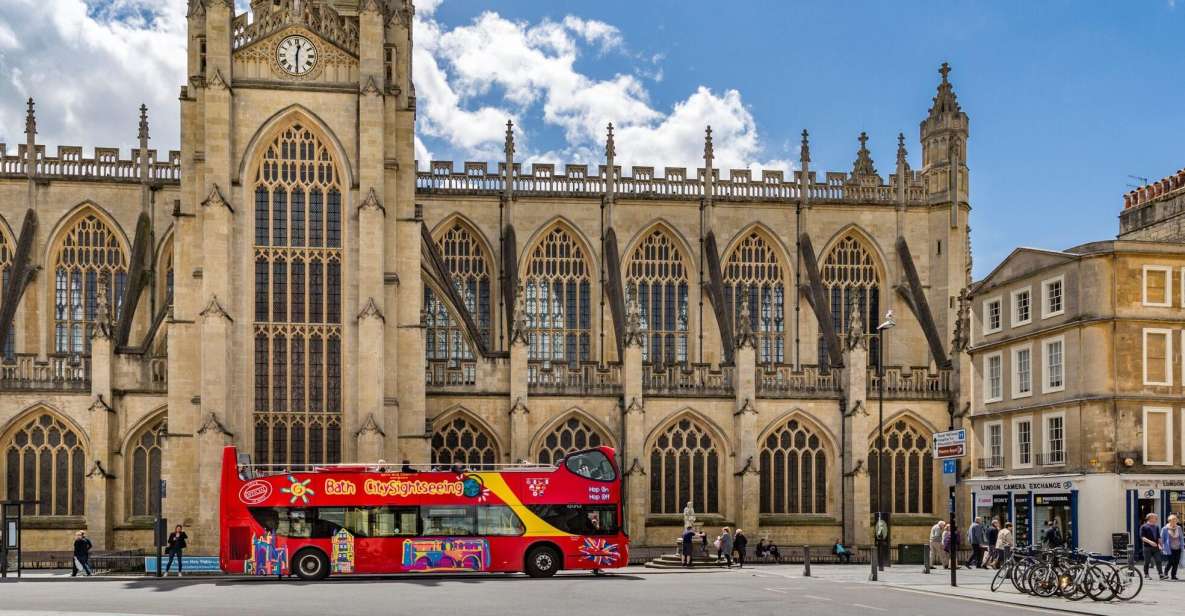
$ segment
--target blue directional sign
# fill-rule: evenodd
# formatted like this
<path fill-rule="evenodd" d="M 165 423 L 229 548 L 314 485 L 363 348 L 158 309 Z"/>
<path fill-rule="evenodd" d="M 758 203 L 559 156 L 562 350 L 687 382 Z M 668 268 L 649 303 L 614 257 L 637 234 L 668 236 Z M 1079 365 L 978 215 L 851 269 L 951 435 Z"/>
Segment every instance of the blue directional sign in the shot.
<path fill-rule="evenodd" d="M 956 459 L 943 459 L 943 474 L 954 474 L 956 471 Z"/>

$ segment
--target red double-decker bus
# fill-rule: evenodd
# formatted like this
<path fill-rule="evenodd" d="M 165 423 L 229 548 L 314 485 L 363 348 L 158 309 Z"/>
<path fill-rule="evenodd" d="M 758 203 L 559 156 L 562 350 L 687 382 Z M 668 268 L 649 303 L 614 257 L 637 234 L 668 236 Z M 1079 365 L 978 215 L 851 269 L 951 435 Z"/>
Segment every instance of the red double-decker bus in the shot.
<path fill-rule="evenodd" d="M 220 502 L 220 564 L 224 572 L 279 576 L 293 574 L 305 580 L 322 579 L 331 574 L 377 574 L 436 572 L 524 572 L 535 577 L 551 576 L 561 569 L 594 571 L 625 566 L 628 561 L 628 537 L 622 530 L 621 483 L 612 448 L 604 447 L 569 454 L 555 466 L 515 466 L 496 471 L 388 469 L 373 465 L 340 465 L 317 467 L 303 473 L 252 465 L 249 456 L 229 446 L 224 450 Z"/>

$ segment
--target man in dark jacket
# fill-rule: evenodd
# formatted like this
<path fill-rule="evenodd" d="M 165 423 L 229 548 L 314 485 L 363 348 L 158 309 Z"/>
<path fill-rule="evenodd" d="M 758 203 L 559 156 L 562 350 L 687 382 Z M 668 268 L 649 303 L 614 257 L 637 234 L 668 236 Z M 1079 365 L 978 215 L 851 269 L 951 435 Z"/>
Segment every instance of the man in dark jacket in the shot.
<path fill-rule="evenodd" d="M 92 576 L 92 571 L 89 564 L 89 553 L 92 547 L 92 543 L 86 536 L 86 532 L 80 530 L 76 534 L 73 546 L 73 564 L 72 577 L 77 576 L 80 569 L 87 576 Z"/>
<path fill-rule="evenodd" d="M 169 558 L 164 574 L 167 575 L 172 566 L 175 558 L 178 566 L 178 577 L 183 576 L 183 552 L 187 545 L 188 536 L 183 530 L 183 526 L 179 524 L 175 528 L 174 532 L 170 534 L 166 548 Z"/>
<path fill-rule="evenodd" d="M 986 530 L 988 561 L 989 566 L 998 567 L 1000 558 L 996 545 L 999 536 L 1000 528 L 1000 521 L 994 518 Z"/>
<path fill-rule="evenodd" d="M 733 548 L 737 555 L 737 559 L 739 568 L 743 568 L 746 556 L 747 538 L 742 530 L 738 528 L 734 535 L 733 544 Z"/>
<path fill-rule="evenodd" d="M 982 517 L 976 517 L 974 522 L 969 529 L 968 538 L 972 553 L 970 558 L 966 565 L 969 569 L 973 567 L 984 568 L 983 558 L 987 542 L 986 533 L 982 523 Z"/>

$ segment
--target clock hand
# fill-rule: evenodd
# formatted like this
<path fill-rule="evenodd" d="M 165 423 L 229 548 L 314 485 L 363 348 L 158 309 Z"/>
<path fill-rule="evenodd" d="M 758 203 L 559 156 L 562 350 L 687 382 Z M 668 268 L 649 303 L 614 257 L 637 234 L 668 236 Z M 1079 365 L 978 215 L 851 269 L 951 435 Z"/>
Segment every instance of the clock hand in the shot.
<path fill-rule="evenodd" d="M 295 47 L 294 69 L 298 71 L 300 70 L 300 63 L 299 56 L 301 47 L 298 43 Z"/>

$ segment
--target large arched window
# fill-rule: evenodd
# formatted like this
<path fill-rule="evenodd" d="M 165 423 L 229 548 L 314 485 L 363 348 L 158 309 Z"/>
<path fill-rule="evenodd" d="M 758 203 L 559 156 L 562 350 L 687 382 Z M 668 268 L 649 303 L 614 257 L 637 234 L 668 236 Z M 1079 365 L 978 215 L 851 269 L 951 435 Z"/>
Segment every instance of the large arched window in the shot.
<path fill-rule="evenodd" d="M 342 176 L 325 140 L 299 121 L 282 130 L 264 150 L 254 177 L 255 213 L 255 350 L 255 459 L 278 464 L 310 464 L 339 462 L 341 455 L 342 368 L 341 349 Z"/>
<path fill-rule="evenodd" d="M 725 262 L 723 276 L 725 298 L 732 311 L 734 330 L 738 327 L 743 300 L 748 294 L 751 327 L 757 336 L 759 361 L 763 363 L 780 363 L 784 362 L 785 292 L 783 270 L 773 246 L 759 232 L 753 231 L 732 252 Z"/>
<path fill-rule="evenodd" d="M 488 253 L 471 228 L 458 221 L 450 225 L 436 240 L 441 256 L 457 290 L 486 344 L 490 344 L 491 302 L 491 267 Z M 425 351 L 427 360 L 456 362 L 473 358 L 472 348 L 465 330 L 433 288 L 424 284 L 424 304 L 427 318 Z"/>
<path fill-rule="evenodd" d="M 682 253 L 672 237 L 664 230 L 660 228 L 652 231 L 633 251 L 627 268 L 626 281 L 638 300 L 647 341 L 643 346 L 643 360 L 662 366 L 685 363 L 687 359 L 688 323 L 688 273 Z"/>
<path fill-rule="evenodd" d="M 650 511 L 656 514 L 681 513 L 687 502 L 691 502 L 696 512 L 718 513 L 720 498 L 719 474 L 721 457 L 713 438 L 706 428 L 692 418 L 683 418 L 670 425 L 656 439 L 650 452 Z"/>
<path fill-rule="evenodd" d="M 884 510 L 899 514 L 917 514 L 934 513 L 934 479 L 933 462 L 929 438 L 925 432 L 906 420 L 897 420 L 885 426 L 884 473 L 881 488 L 885 501 Z M 869 446 L 868 461 L 872 511 L 881 511 L 876 489 L 880 466 L 880 457 L 877 450 L 877 439 L 875 433 Z"/>
<path fill-rule="evenodd" d="M 760 464 L 760 512 L 774 514 L 827 513 L 827 499 L 828 461 L 823 439 L 811 426 L 796 417 L 785 422 L 767 436 L 761 445 Z"/>
<path fill-rule="evenodd" d="M 581 246 L 567 229 L 557 225 L 545 234 L 532 251 L 525 267 L 524 286 L 527 324 L 529 331 L 529 358 L 548 362 L 571 363 L 590 360 L 591 324 L 591 268 Z"/>
<path fill-rule="evenodd" d="M 85 455 L 80 437 L 67 424 L 50 413 L 42 412 L 33 415 L 11 432 L 4 443 L 5 488 L 6 500 L 24 501 L 23 510 L 25 515 L 60 516 L 80 516 L 85 514 Z"/>
<path fill-rule="evenodd" d="M 13 253 L 14 247 L 6 232 L 0 230 L 0 297 L 6 296 L 13 263 Z M 5 360 L 11 360 L 15 354 L 15 320 L 10 326 L 4 347 L 0 350 Z"/>
<path fill-rule="evenodd" d="M 498 459 L 497 445 L 492 436 L 477 423 L 469 420 L 463 415 L 457 415 L 435 428 L 432 438 L 432 466 L 450 467 L 455 465 L 474 470 L 492 470 Z"/>
<path fill-rule="evenodd" d="M 829 299 L 833 322 L 838 338 L 842 340 L 852 319 L 852 315 L 858 311 L 867 333 L 872 333 L 879 323 L 881 280 L 877 260 L 872 252 L 863 242 L 852 235 L 847 235 L 828 252 L 821 265 L 820 272 L 822 283 Z M 875 363 L 878 352 L 878 339 L 869 336 L 869 363 Z M 819 338 L 819 364 L 826 365 L 828 356 L 824 337 Z"/>
<path fill-rule="evenodd" d="M 118 319 L 127 276 L 126 256 L 116 233 L 94 213 L 84 210 L 68 225 L 57 247 L 54 259 L 54 347 L 56 353 L 89 354 L 91 333 L 98 315 L 98 293 L 101 284 L 106 284 L 111 319 Z"/>
<path fill-rule="evenodd" d="M 539 463 L 548 465 L 557 463 L 566 455 L 570 453 L 604 445 L 607 441 L 600 431 L 577 415 L 573 415 L 557 425 L 541 439 L 537 458 Z"/>
<path fill-rule="evenodd" d="M 159 490 L 162 473 L 162 440 L 167 428 L 167 419 L 163 417 L 158 420 L 150 422 L 140 433 L 129 442 L 129 452 L 131 484 L 131 507 L 130 512 L 132 516 L 153 516 L 157 514 L 160 494 Z"/>

